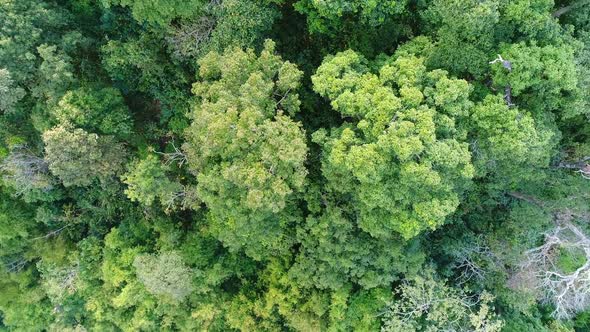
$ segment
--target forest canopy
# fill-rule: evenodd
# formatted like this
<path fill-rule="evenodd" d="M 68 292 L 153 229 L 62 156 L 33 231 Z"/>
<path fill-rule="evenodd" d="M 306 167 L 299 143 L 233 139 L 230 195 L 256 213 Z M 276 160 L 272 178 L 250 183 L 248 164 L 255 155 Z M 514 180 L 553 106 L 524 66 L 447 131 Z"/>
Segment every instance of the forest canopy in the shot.
<path fill-rule="evenodd" d="M 0 0 L 0 331 L 372 331 L 575 332 L 590 331 L 590 0 Z"/>

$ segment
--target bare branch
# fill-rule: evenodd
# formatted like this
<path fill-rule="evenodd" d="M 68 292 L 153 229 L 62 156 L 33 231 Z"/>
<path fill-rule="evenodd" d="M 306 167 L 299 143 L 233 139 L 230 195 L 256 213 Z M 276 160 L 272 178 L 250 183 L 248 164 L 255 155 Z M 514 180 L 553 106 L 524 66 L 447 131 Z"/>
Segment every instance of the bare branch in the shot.
<path fill-rule="evenodd" d="M 216 23 L 215 19 L 210 16 L 202 16 L 192 22 L 184 23 L 174 30 L 173 34 L 167 38 L 168 43 L 170 44 L 174 51 L 174 55 L 180 58 L 198 55 L 203 47 L 202 45 L 208 42 Z"/>
<path fill-rule="evenodd" d="M 156 153 L 163 156 L 165 160 L 165 165 L 169 165 L 173 163 L 177 163 L 179 167 L 181 167 L 187 162 L 187 158 L 183 151 L 177 147 L 174 143 L 174 141 L 171 141 L 171 144 L 174 150 L 174 152 L 165 153 L 163 152 L 159 152 L 155 151 L 155 154 Z"/>
<path fill-rule="evenodd" d="M 577 227 L 566 218 L 562 225 L 556 226 L 550 233 L 546 234 L 544 244 L 525 252 L 526 259 L 521 266 L 521 270 L 528 270 L 535 273 L 534 287 L 541 291 L 543 301 L 552 303 L 555 307 L 553 314 L 554 318 L 563 319 L 570 318 L 578 312 L 587 309 L 590 305 L 590 239 Z M 585 263 L 572 272 L 562 271 L 557 263 L 562 250 L 577 251 L 584 253 Z"/>
<path fill-rule="evenodd" d="M 534 204 L 540 207 L 544 207 L 546 205 L 542 201 L 532 196 L 524 194 L 517 192 L 511 192 L 507 194 L 511 196 L 513 196 L 512 197 L 526 201 L 532 204 Z"/>
<path fill-rule="evenodd" d="M 576 173 L 580 173 L 583 178 L 586 179 L 590 179 L 590 164 L 587 162 L 590 161 L 590 157 L 586 156 L 588 157 L 584 157 L 579 160 L 570 162 L 565 162 L 563 161 L 559 163 L 556 167 L 558 168 L 562 168 L 574 170 Z"/>
<path fill-rule="evenodd" d="M 562 7 L 552 13 L 552 17 L 557 18 L 558 18 L 563 15 L 568 13 L 572 10 L 585 4 L 587 4 L 590 2 L 587 0 L 582 0 L 571 4 L 567 6 Z"/>
<path fill-rule="evenodd" d="M 56 230 L 52 231 L 48 233 L 43 236 L 37 237 L 30 240 L 33 241 L 41 239 L 46 239 L 60 234 L 64 229 L 68 228 L 72 224 L 68 224 Z"/>
<path fill-rule="evenodd" d="M 4 173 L 3 177 L 8 182 L 13 184 L 17 196 L 22 195 L 34 189 L 38 189 L 46 192 L 52 190 L 54 185 L 53 179 L 50 174 L 47 162 L 42 158 L 35 155 L 24 145 L 13 149 L 7 158 L 0 165 L 0 171 Z"/>

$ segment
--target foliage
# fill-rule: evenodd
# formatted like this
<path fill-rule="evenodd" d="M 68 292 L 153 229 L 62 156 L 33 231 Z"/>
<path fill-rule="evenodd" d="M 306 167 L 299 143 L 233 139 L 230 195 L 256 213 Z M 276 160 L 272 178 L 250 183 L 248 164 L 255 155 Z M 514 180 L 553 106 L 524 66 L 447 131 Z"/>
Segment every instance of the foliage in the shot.
<path fill-rule="evenodd" d="M 133 264 L 137 271 L 139 280 L 144 284 L 148 291 L 156 295 L 166 296 L 176 301 L 181 301 L 192 292 L 191 279 L 191 271 L 184 264 L 181 258 L 177 253 L 171 252 L 165 252 L 155 257 L 150 255 L 142 255 L 136 256 Z"/>
<path fill-rule="evenodd" d="M 479 331 L 501 331 L 503 322 L 495 317 L 490 306 L 493 298 L 490 294 L 485 292 L 474 297 L 467 294 L 463 291 L 446 286 L 443 282 L 435 280 L 432 275 L 432 271 L 427 271 L 424 276 L 417 277 L 413 280 L 405 283 L 398 289 L 400 300 L 392 302 L 388 307 L 384 317 L 384 325 L 381 331 L 426 331 L 449 330 L 460 331 L 464 330 Z"/>
<path fill-rule="evenodd" d="M 301 284 L 309 287 L 314 286 L 321 289 L 328 288 L 336 290 L 351 282 L 358 284 L 366 289 L 387 285 L 396 280 L 399 274 L 413 275 L 422 262 L 423 258 L 419 251 L 419 245 L 416 240 L 407 244 L 395 237 L 382 240 L 373 238 L 348 219 L 349 211 L 330 206 L 325 213 L 317 217 L 309 217 L 304 224 L 298 231 L 298 240 L 301 244 L 301 252 L 297 258 L 290 272 Z"/>
<path fill-rule="evenodd" d="M 69 123 L 77 127 L 85 130 L 102 134 L 115 136 L 119 138 L 126 138 L 132 133 L 132 121 L 130 117 L 129 111 L 119 91 L 112 88 L 105 88 L 98 90 L 94 90 L 86 88 L 81 88 L 66 93 L 52 112 L 59 123 Z"/>
<path fill-rule="evenodd" d="M 157 197 L 161 204 L 168 207 L 172 206 L 177 196 L 184 191 L 180 183 L 172 181 L 166 176 L 165 170 L 158 158 L 153 155 L 149 155 L 146 159 L 137 162 L 130 165 L 129 172 L 123 175 L 122 179 L 129 187 L 125 192 L 130 200 L 139 202 L 149 206 L 153 204 Z"/>
<path fill-rule="evenodd" d="M 383 1 L 364 1 L 360 0 L 323 2 L 306 0 L 301 0 L 295 3 L 295 8 L 306 15 L 310 31 L 324 33 L 335 33 L 340 30 L 347 20 L 352 20 L 370 27 L 382 24 L 394 15 L 398 15 L 404 11 L 406 5 L 406 1 L 393 0 Z"/>
<path fill-rule="evenodd" d="M 189 1 L 173 0 L 101 0 L 106 6 L 115 5 L 125 6 L 130 8 L 134 18 L 141 22 L 145 21 L 146 22 L 158 24 L 166 24 L 176 18 L 188 18 L 199 12 L 206 3 L 204 0 L 191 0 Z"/>
<path fill-rule="evenodd" d="M 590 7 L 590 0 L 291 0 L 0 0 L 0 331 L 588 331 L 590 306 Z"/>
<path fill-rule="evenodd" d="M 60 125 L 44 133 L 43 138 L 45 145 L 45 158 L 52 173 L 61 179 L 64 186 L 88 186 L 94 179 L 112 176 L 119 171 L 124 160 L 124 151 L 121 145 L 117 143 L 110 137 L 89 133 L 81 129 L 68 126 Z"/>
<path fill-rule="evenodd" d="M 274 54 L 274 43 L 267 41 L 259 57 L 251 50 L 230 49 L 222 54 L 210 53 L 201 60 L 199 74 L 202 80 L 192 87 L 199 101 L 194 107 L 191 117 L 193 121 L 186 133 L 187 142 L 184 147 L 190 168 L 197 178 L 197 196 L 208 206 L 210 226 L 212 230 L 224 244 L 233 249 L 245 248 L 247 253 L 255 258 L 260 259 L 270 251 L 285 251 L 290 245 L 290 236 L 285 233 L 291 223 L 297 220 L 296 194 L 303 190 L 306 173 L 304 165 L 307 149 L 304 134 L 300 125 L 288 117 L 299 110 L 297 90 L 301 73 L 292 63 L 282 61 L 280 57 Z"/>
<path fill-rule="evenodd" d="M 4 113 L 10 113 L 15 111 L 15 106 L 20 99 L 24 96 L 24 90 L 19 87 L 15 87 L 9 71 L 5 69 L 0 69 L 0 111 Z"/>
<path fill-rule="evenodd" d="M 460 195 L 474 172 L 467 143 L 463 142 L 466 133 L 455 124 L 466 116 L 472 104 L 468 99 L 470 88 L 466 81 L 448 78 L 445 71 L 427 72 L 422 60 L 415 57 L 395 57 L 379 69 L 379 75 L 370 72 L 364 59 L 351 50 L 326 59 L 312 78 L 315 90 L 320 94 L 329 98 L 334 109 L 342 114 L 345 120 L 344 124 L 328 133 L 324 129 L 314 133 L 314 141 L 323 146 L 322 172 L 327 181 L 326 190 L 351 198 L 358 211 L 360 228 L 375 237 L 388 238 L 395 232 L 408 239 L 427 229 L 433 229 L 444 223 L 446 217 L 458 207 Z"/>

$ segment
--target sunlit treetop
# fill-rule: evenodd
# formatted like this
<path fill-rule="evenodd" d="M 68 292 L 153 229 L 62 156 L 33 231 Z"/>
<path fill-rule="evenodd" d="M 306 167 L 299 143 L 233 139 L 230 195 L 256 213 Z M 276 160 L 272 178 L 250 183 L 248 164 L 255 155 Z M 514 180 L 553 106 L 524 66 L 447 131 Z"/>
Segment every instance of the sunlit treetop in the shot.
<path fill-rule="evenodd" d="M 274 54 L 274 43 L 268 40 L 259 56 L 251 50 L 244 51 L 238 48 L 230 49 L 222 54 L 211 52 L 200 60 L 199 80 L 192 88 L 198 100 L 191 114 L 192 124 L 186 132 L 187 142 L 184 147 L 190 169 L 197 178 L 197 195 L 209 208 L 212 227 L 224 243 L 231 248 L 251 248 L 246 252 L 257 258 L 262 257 L 264 247 L 276 250 L 285 250 L 290 239 L 283 233 L 289 223 L 297 218 L 295 198 L 303 189 L 307 172 L 304 166 L 307 150 L 304 134 L 300 124 L 288 117 L 300 110 L 297 90 L 302 73 L 295 65 Z"/>
<path fill-rule="evenodd" d="M 468 99 L 471 88 L 467 82 L 449 77 L 441 70 L 427 71 L 421 59 L 412 56 L 393 58 L 376 73 L 370 72 L 366 59 L 352 51 L 346 51 L 325 59 L 312 78 L 315 91 L 329 99 L 333 108 L 342 114 L 345 124 L 330 131 L 322 130 L 314 133 L 314 141 L 323 146 L 322 161 L 323 174 L 328 181 L 326 190 L 336 192 L 353 201 L 358 210 L 358 223 L 362 229 L 377 237 L 390 237 L 394 231 L 406 238 L 414 237 L 422 231 L 440 226 L 459 204 L 460 195 L 474 173 L 468 144 L 464 142 L 466 131 L 458 125 L 473 105 Z"/>

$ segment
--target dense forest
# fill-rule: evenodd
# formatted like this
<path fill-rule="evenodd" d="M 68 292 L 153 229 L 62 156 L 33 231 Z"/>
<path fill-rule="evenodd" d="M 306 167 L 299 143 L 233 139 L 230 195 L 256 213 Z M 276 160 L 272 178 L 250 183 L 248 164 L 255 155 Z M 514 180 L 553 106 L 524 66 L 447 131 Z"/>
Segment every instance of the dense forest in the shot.
<path fill-rule="evenodd" d="M 0 331 L 378 331 L 569 332 L 590 331 L 590 0 L 0 0 Z"/>

